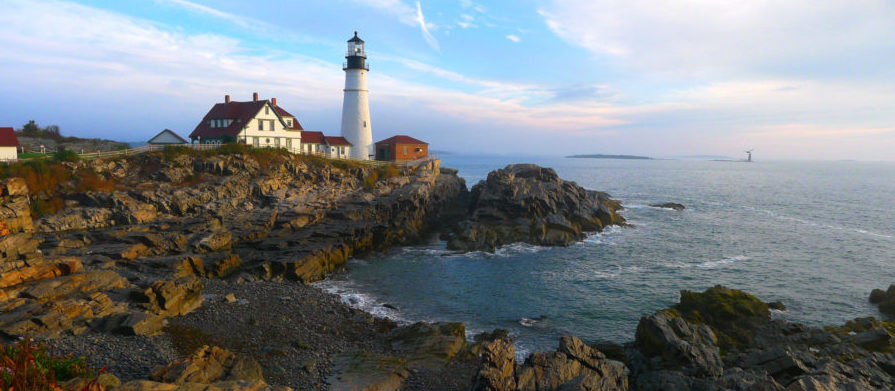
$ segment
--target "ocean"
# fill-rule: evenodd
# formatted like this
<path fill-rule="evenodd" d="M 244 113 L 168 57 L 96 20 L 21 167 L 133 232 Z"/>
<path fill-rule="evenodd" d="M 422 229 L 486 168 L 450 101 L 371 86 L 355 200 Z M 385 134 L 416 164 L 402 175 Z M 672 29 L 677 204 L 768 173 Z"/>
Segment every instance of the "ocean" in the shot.
<path fill-rule="evenodd" d="M 572 246 L 551 248 L 514 243 L 493 253 L 452 254 L 435 238 L 422 245 L 394 249 L 386 253 L 349 261 L 346 272 L 316 285 L 339 296 L 350 305 L 402 322 L 427 321 L 458 321 L 466 323 L 469 335 L 502 327 L 515 336 L 518 354 L 555 349 L 560 335 L 573 334 L 590 343 L 623 343 L 633 340 L 639 318 L 678 302 L 679 290 L 700 290 L 718 284 L 745 290 L 766 301 L 782 301 L 788 309 L 772 315 L 812 325 L 840 324 L 856 317 L 881 315 L 866 299 L 873 288 L 886 288 L 895 281 L 895 163 L 847 162 L 728 162 L 681 160 L 626 160 L 442 155 L 442 166 L 457 168 L 470 187 L 487 176 L 488 171 L 513 163 L 532 163 L 554 168 L 563 179 L 574 181 L 586 188 L 608 192 L 623 203 L 630 228 L 612 227 Z M 648 207 L 649 203 L 676 202 L 686 205 L 685 211 Z"/>

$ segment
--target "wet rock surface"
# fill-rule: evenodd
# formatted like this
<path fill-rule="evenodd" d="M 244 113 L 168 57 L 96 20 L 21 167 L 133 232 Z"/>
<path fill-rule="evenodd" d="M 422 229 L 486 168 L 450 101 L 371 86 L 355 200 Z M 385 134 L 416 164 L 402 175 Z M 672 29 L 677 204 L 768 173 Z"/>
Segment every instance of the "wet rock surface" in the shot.
<path fill-rule="evenodd" d="M 492 252 L 499 246 L 515 242 L 524 242 L 538 245 L 565 246 L 581 240 L 587 232 L 601 231 L 606 226 L 624 224 L 625 220 L 617 213 L 621 208 L 620 203 L 611 199 L 608 194 L 585 189 L 572 182 L 561 180 L 554 170 L 530 164 L 515 164 L 489 173 L 487 179 L 475 185 L 470 192 L 468 217 L 457 224 L 453 235 L 448 242 L 448 249 L 467 251 L 483 250 Z"/>

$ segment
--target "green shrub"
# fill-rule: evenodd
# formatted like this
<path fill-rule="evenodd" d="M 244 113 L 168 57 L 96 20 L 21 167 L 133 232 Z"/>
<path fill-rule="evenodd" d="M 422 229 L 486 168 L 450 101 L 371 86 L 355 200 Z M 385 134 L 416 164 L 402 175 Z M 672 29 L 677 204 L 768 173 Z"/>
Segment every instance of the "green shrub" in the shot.
<path fill-rule="evenodd" d="M 75 152 L 67 149 L 59 145 L 57 152 L 53 156 L 53 160 L 57 162 L 75 162 L 80 160 L 79 155 Z"/>

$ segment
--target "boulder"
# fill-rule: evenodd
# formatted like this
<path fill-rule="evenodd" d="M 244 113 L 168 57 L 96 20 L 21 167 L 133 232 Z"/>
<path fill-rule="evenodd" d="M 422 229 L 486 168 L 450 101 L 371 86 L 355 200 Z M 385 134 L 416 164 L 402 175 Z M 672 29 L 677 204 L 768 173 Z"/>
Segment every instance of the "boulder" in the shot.
<path fill-rule="evenodd" d="M 202 305 L 202 293 L 203 285 L 201 280 L 195 276 L 189 275 L 172 280 L 166 280 L 154 282 L 143 293 L 147 302 L 146 306 L 149 312 L 164 316 L 172 316 L 183 315 L 190 312 Z"/>
<path fill-rule="evenodd" d="M 580 339 L 570 336 L 563 336 L 560 341 L 559 351 L 549 352 L 539 352 L 531 354 L 522 365 L 514 365 L 514 352 L 512 342 L 507 338 L 495 339 L 485 345 L 478 371 L 473 381 L 472 390 L 515 391 L 556 391 L 560 390 L 573 391 L 615 391 L 628 389 L 628 371 L 623 363 L 607 359 L 603 353 L 583 343 Z"/>
<path fill-rule="evenodd" d="M 770 322 L 770 312 L 768 304 L 748 293 L 718 285 L 707 289 L 703 292 L 681 291 L 680 303 L 674 307 L 684 318 L 690 321 L 710 325 L 718 339 L 720 347 L 727 350 L 749 346 L 752 342 L 754 330 Z"/>
<path fill-rule="evenodd" d="M 188 383 L 199 383 L 208 384 L 220 381 L 226 381 L 239 380 L 264 382 L 261 366 L 254 360 L 248 357 L 235 354 L 227 350 L 217 347 L 206 346 L 200 348 L 188 357 L 173 362 L 164 367 L 159 368 L 152 372 L 151 380 L 181 385 Z"/>
<path fill-rule="evenodd" d="M 869 299 L 870 302 L 878 305 L 879 311 L 890 316 L 895 316 L 895 284 L 889 286 L 887 290 L 875 289 L 871 292 Z"/>
<path fill-rule="evenodd" d="M 466 347 L 465 326 L 461 323 L 432 323 L 418 322 L 411 325 L 400 327 L 393 330 L 385 337 L 394 350 L 401 352 L 410 363 L 437 366 L 445 363 Z"/>
<path fill-rule="evenodd" d="M 231 233 L 225 229 L 222 229 L 211 232 L 206 235 L 201 237 L 194 245 L 196 252 L 215 252 L 230 249 L 233 238 Z"/>
<path fill-rule="evenodd" d="M 716 337 L 711 328 L 704 324 L 694 324 L 687 321 L 676 310 L 662 310 L 650 316 L 641 318 L 635 334 L 635 344 L 641 353 L 651 360 L 650 369 L 663 369 L 680 370 L 687 374 L 702 377 L 718 377 L 724 372 Z"/>
<path fill-rule="evenodd" d="M 516 390 L 515 370 L 515 359 L 514 346 L 511 340 L 507 338 L 501 338 L 488 343 L 484 346 L 480 365 L 472 386 L 472 391 L 512 391 Z"/>
<path fill-rule="evenodd" d="M 128 335 L 155 335 L 160 333 L 166 322 L 164 318 L 160 316 L 141 312 L 132 312 L 121 318 L 118 324 L 114 329 L 120 333 Z"/>
<path fill-rule="evenodd" d="M 525 242 L 538 245 L 568 245 L 582 239 L 586 232 L 600 231 L 606 226 L 614 224 L 624 224 L 624 219 L 616 212 L 621 209 L 618 202 L 611 199 L 607 194 L 584 189 L 573 182 L 562 181 L 553 169 L 530 164 L 516 164 L 489 173 L 487 179 L 474 186 L 470 194 L 469 216 L 459 223 L 448 243 L 448 249 L 467 251 L 479 250 L 493 251 L 499 246 L 515 242 Z"/>
<path fill-rule="evenodd" d="M 20 296 L 34 299 L 40 301 L 46 301 L 58 298 L 68 297 L 80 293 L 88 293 L 118 289 L 130 286 L 130 283 L 125 278 L 113 271 L 107 270 L 93 271 L 68 275 L 41 281 L 31 285 L 21 292 Z"/>
<path fill-rule="evenodd" d="M 26 266 L 7 271 L 0 275 L 0 288 L 5 288 L 21 284 L 28 282 L 54 278 L 75 273 L 81 270 L 82 266 L 81 262 L 76 258 L 68 258 L 51 261 L 30 266 Z"/>

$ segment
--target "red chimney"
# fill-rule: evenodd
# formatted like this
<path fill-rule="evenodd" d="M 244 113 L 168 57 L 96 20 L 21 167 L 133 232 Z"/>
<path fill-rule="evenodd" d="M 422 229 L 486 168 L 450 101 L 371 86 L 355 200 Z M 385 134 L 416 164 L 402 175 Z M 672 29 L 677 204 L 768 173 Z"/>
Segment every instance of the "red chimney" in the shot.
<path fill-rule="evenodd" d="M 230 95 L 225 95 L 225 103 L 230 103 Z"/>
<path fill-rule="evenodd" d="M 272 106 L 276 107 L 277 105 L 277 99 L 275 98 L 271 98 L 271 102 Z"/>
<path fill-rule="evenodd" d="M 258 94 L 259 93 L 255 92 L 253 94 L 253 101 L 258 101 Z"/>

